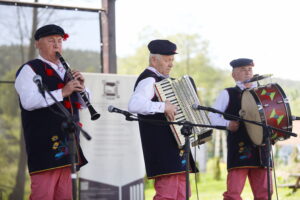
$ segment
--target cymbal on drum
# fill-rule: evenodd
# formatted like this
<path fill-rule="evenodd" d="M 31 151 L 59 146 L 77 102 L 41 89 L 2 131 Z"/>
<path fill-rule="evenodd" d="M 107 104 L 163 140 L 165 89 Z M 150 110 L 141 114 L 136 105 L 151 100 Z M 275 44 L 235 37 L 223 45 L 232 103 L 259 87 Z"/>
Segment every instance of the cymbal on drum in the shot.
<path fill-rule="evenodd" d="M 247 83 L 253 82 L 265 79 L 266 78 L 268 78 L 272 76 L 274 74 L 268 74 L 262 75 L 256 74 L 249 80 L 247 80 L 243 82 L 244 84 Z"/>

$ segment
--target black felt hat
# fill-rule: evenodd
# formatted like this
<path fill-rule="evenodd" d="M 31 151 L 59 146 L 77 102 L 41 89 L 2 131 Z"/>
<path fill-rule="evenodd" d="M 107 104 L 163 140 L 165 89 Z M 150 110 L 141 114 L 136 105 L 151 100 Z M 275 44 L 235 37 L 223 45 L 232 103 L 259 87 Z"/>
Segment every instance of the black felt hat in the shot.
<path fill-rule="evenodd" d="M 232 60 L 230 63 L 230 65 L 234 68 L 246 66 L 254 66 L 253 60 L 252 59 L 244 58 L 237 58 L 239 59 Z"/>
<path fill-rule="evenodd" d="M 67 35 L 61 27 L 53 24 L 48 24 L 50 25 L 46 25 L 41 27 L 36 31 L 34 36 L 35 40 L 38 40 L 43 37 L 54 35 L 61 35 L 65 40 L 65 35 Z"/>
<path fill-rule="evenodd" d="M 150 52 L 150 53 L 155 54 L 168 55 L 172 55 L 177 54 L 176 52 L 177 46 L 176 48 L 176 44 L 173 43 L 168 40 L 153 40 L 148 44 L 148 48 Z"/>

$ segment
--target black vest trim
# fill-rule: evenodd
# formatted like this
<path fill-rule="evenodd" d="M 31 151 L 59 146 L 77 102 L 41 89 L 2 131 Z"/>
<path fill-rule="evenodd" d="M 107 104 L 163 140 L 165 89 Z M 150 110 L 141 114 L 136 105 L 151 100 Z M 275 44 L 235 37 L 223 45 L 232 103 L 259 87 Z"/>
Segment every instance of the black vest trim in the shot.
<path fill-rule="evenodd" d="M 186 172 L 187 171 L 182 171 L 180 172 L 172 173 L 157 175 L 159 176 L 148 177 L 148 179 L 154 179 L 158 177 L 167 176 L 173 175 L 177 174 L 175 175 L 181 174 L 185 174 Z M 191 169 L 189 172 L 192 173 Z"/>

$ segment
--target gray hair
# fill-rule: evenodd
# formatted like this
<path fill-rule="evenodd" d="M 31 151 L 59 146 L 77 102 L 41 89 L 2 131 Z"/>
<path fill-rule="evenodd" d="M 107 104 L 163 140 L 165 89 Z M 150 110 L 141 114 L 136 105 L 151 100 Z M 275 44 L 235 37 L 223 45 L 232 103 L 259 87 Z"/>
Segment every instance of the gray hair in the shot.
<path fill-rule="evenodd" d="M 149 64 L 151 64 L 151 58 L 154 57 L 158 59 L 158 61 L 161 57 L 161 55 L 159 54 L 154 54 L 150 53 L 149 58 Z"/>

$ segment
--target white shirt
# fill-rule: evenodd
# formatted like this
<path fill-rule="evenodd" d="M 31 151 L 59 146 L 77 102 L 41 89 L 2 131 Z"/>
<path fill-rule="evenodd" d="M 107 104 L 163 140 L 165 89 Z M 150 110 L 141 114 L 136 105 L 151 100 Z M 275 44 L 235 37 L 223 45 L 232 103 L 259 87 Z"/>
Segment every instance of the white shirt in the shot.
<path fill-rule="evenodd" d="M 51 98 L 49 94 L 45 93 L 45 99 L 38 90 L 38 89 L 37 85 L 33 82 L 33 78 L 36 74 L 29 65 L 26 64 L 21 70 L 15 81 L 15 86 L 16 90 L 19 95 L 20 99 L 20 101 L 24 109 L 30 111 L 41 108 L 47 107 L 55 103 L 55 101 Z M 39 56 L 38 59 L 39 59 L 48 64 L 57 72 L 62 79 L 62 81 L 64 76 L 66 72 L 66 71 L 61 63 L 57 65 Z M 63 101 L 62 90 L 63 89 L 59 89 L 49 92 L 55 97 L 57 101 Z M 80 97 L 82 105 L 85 106 L 82 101 Z"/>
<path fill-rule="evenodd" d="M 136 113 L 146 115 L 152 115 L 156 113 L 164 113 L 165 107 L 165 103 L 163 102 L 154 102 L 150 100 L 155 96 L 155 92 L 154 87 L 155 80 L 153 77 L 149 77 L 140 81 L 135 89 L 135 90 L 129 101 L 128 107 L 128 111 L 134 113 Z M 152 67 L 148 67 L 147 69 L 150 70 L 155 73 L 159 76 L 166 78 L 168 77 L 159 73 L 156 69 Z"/>
<path fill-rule="evenodd" d="M 229 102 L 229 95 L 227 90 L 222 90 L 221 92 L 214 103 L 212 107 L 215 109 L 220 111 L 223 112 L 227 109 Z M 210 112 L 208 115 L 211 123 L 213 125 L 225 126 L 228 127 L 230 121 L 223 118 L 223 117 L 221 114 L 215 113 Z M 246 89 L 246 88 L 242 82 L 238 81 L 237 80 L 236 85 L 242 90 Z M 255 82 L 253 82 L 251 88 L 257 87 L 257 83 Z"/>

